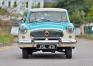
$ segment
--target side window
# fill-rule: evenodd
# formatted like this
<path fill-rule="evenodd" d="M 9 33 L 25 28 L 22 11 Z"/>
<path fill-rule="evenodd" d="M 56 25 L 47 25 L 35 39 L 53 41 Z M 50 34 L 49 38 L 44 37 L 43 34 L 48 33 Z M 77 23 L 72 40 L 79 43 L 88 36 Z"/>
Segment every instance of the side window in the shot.
<path fill-rule="evenodd" d="M 34 21 L 36 18 L 36 13 L 33 12 L 30 17 L 30 22 Z"/>
<path fill-rule="evenodd" d="M 62 14 L 62 18 L 61 16 L 63 22 L 67 22 L 67 16 L 66 12 L 63 12 Z"/>

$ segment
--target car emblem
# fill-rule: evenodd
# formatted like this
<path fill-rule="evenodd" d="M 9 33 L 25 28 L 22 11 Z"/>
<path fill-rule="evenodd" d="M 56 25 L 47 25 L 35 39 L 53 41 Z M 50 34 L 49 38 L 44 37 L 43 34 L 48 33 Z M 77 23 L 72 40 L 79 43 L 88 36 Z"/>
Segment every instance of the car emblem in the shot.
<path fill-rule="evenodd" d="M 47 37 L 49 36 L 49 31 L 45 31 L 44 36 Z"/>

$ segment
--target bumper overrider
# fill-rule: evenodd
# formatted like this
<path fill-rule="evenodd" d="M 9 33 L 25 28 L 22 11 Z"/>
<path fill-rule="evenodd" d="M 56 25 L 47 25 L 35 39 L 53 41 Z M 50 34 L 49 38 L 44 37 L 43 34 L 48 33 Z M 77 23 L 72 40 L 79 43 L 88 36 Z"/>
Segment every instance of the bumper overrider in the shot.
<path fill-rule="evenodd" d="M 38 45 L 48 45 L 46 44 L 51 45 L 56 45 L 58 47 L 75 47 L 76 46 L 76 42 L 78 42 L 74 39 L 70 40 L 60 40 L 62 41 L 56 40 L 37 40 L 31 41 L 23 40 L 17 41 L 18 43 L 18 47 L 23 48 L 28 47 L 31 48 L 29 47 L 36 48 L 37 46 Z"/>

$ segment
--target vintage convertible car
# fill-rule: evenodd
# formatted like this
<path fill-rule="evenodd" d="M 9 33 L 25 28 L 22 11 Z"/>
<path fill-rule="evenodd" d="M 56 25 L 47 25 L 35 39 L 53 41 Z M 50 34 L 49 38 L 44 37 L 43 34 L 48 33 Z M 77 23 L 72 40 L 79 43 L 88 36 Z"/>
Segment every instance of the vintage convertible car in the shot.
<path fill-rule="evenodd" d="M 64 52 L 66 56 L 66 58 L 72 58 L 72 49 L 75 48 L 76 44 L 75 35 L 74 29 L 74 25 L 70 22 L 67 10 L 66 9 L 54 8 L 34 8 L 36 9 L 32 9 L 28 11 L 26 17 L 25 15 L 25 19 L 24 17 L 21 24 L 20 23 L 18 38 L 18 45 L 22 50 L 22 57 L 24 58 L 28 58 L 30 53 L 31 56 L 33 52 L 41 51 L 44 52 L 51 52 L 55 53 L 55 51 L 62 52 Z"/>

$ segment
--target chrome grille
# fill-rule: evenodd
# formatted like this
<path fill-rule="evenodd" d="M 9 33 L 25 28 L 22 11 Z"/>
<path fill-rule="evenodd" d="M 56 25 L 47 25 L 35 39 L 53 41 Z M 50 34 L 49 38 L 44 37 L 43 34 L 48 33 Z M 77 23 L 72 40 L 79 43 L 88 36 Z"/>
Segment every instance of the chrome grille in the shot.
<path fill-rule="evenodd" d="M 63 32 L 61 31 L 47 31 L 48 33 L 47 37 L 63 37 Z M 42 31 L 38 31 L 32 32 L 31 33 L 30 35 L 33 37 L 46 37 L 46 30 Z"/>

